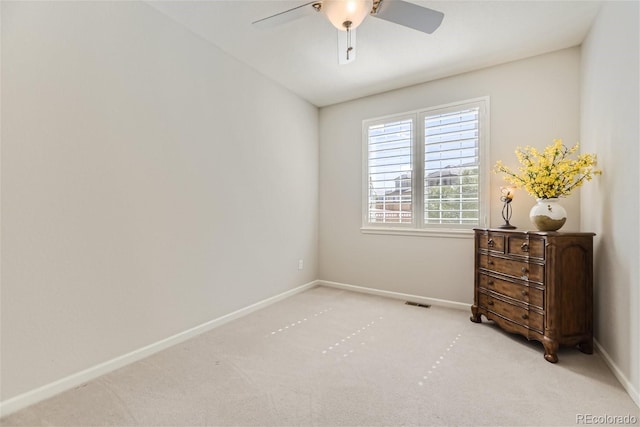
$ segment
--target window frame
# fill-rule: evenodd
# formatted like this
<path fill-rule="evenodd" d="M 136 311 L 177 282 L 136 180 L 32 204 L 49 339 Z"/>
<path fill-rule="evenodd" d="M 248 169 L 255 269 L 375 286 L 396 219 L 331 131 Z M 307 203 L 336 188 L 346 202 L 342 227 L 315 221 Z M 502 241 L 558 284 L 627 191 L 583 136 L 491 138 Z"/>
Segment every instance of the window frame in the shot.
<path fill-rule="evenodd" d="M 485 96 L 461 101 L 363 120 L 362 125 L 362 219 L 361 232 L 375 234 L 412 235 L 468 238 L 473 236 L 473 228 L 486 227 L 490 214 L 489 210 L 490 206 L 489 176 L 488 163 L 490 132 L 490 96 Z M 462 110 L 479 107 L 478 128 L 478 167 L 479 171 L 478 180 L 479 215 L 477 224 L 425 224 L 424 217 L 424 176 L 425 172 L 424 157 L 425 148 L 424 121 L 427 116 Z M 411 118 L 413 125 L 411 152 L 412 199 L 411 204 L 412 222 L 405 224 L 383 223 L 369 223 L 369 128 L 372 126 Z"/>

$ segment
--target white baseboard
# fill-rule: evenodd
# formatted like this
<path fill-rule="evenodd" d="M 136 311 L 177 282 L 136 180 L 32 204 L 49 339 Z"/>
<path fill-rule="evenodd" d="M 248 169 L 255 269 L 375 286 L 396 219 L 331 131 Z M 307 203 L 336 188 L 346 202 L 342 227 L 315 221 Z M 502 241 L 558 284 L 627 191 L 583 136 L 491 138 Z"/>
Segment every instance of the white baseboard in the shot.
<path fill-rule="evenodd" d="M 35 389 L 0 402 L 0 417 L 2 417 L 71 389 L 117 369 L 137 361 L 196 336 L 270 305 L 318 285 L 318 281 L 313 281 L 230 313 L 136 350 L 58 380 Z"/>
<path fill-rule="evenodd" d="M 426 297 L 376 289 L 323 280 L 316 281 L 318 285 L 341 289 L 391 298 L 431 305 L 470 311 L 471 304 L 462 303 L 453 301 Z"/>
<path fill-rule="evenodd" d="M 619 368 L 610 356 L 598 341 L 594 339 L 594 342 L 596 350 L 603 358 L 605 362 L 611 370 L 614 375 L 618 380 L 638 407 L 640 407 L 640 393 L 635 389 L 633 385 Z"/>

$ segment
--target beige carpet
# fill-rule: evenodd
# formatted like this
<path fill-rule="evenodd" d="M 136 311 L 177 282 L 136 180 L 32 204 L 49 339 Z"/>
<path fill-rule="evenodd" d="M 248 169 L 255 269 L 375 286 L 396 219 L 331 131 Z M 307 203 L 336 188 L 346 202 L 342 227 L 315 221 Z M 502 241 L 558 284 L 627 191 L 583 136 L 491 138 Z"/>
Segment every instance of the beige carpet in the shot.
<path fill-rule="evenodd" d="M 275 425 L 331 426 L 466 425 L 575 425 L 579 415 L 640 417 L 640 412 L 598 355 L 586 355 L 572 348 L 561 348 L 557 365 L 544 361 L 542 345 L 504 332 L 485 321 L 481 325 L 469 322 L 469 312 L 437 307 L 425 308 L 406 305 L 401 301 L 322 287 L 316 287 L 179 345 L 3 419 L 2 426 L 76 426 L 109 425 L 126 426 Z"/>

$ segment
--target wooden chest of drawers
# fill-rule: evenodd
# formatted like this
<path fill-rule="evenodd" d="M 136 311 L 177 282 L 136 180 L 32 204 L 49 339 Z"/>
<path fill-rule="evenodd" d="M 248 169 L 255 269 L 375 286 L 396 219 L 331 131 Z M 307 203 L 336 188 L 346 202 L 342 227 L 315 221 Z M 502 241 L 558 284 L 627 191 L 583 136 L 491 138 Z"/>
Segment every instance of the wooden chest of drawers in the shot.
<path fill-rule="evenodd" d="M 559 345 L 577 345 L 582 352 L 592 354 L 593 347 L 593 233 L 573 233 L 529 231 L 525 232 L 495 229 L 475 229 L 475 263 L 474 298 L 471 320 L 479 324 L 482 315 L 493 321 L 505 330 L 523 335 L 529 339 L 540 341 L 544 348 L 544 358 L 551 363 L 558 362 L 557 352 Z"/>

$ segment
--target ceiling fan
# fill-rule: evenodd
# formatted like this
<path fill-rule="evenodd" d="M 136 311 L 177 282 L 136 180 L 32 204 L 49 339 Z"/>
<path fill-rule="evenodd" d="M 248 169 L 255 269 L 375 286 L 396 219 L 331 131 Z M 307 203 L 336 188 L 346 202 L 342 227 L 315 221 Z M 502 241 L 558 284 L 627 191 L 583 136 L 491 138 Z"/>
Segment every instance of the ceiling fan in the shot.
<path fill-rule="evenodd" d="M 315 0 L 253 22 L 253 25 L 261 27 L 271 27 L 318 12 L 322 12 L 339 31 L 338 36 L 339 50 L 339 64 L 345 64 L 351 62 L 355 59 L 355 30 L 368 15 L 388 21 L 426 33 L 431 34 L 439 27 L 444 17 L 444 13 L 401 0 Z M 346 33 L 346 37 L 342 37 L 342 33 Z"/>

